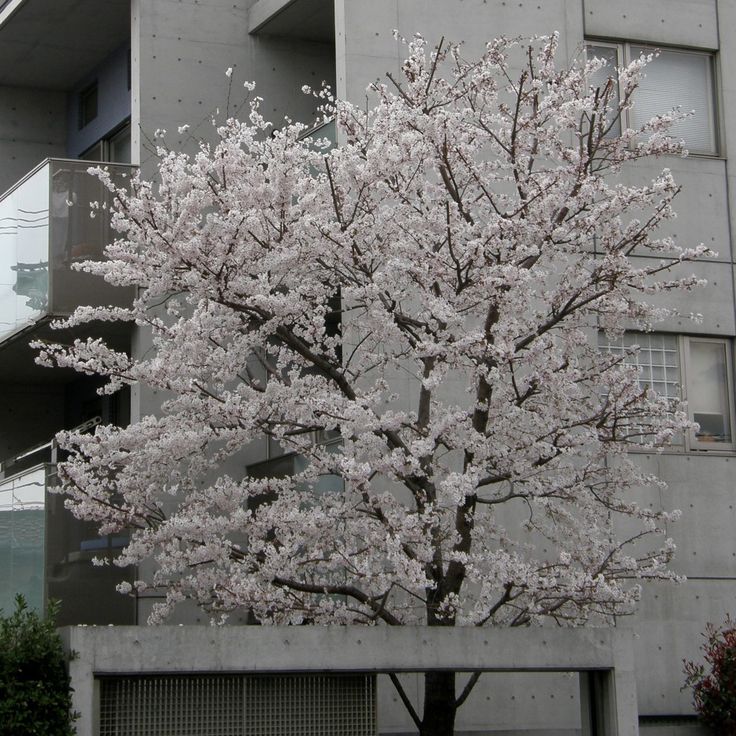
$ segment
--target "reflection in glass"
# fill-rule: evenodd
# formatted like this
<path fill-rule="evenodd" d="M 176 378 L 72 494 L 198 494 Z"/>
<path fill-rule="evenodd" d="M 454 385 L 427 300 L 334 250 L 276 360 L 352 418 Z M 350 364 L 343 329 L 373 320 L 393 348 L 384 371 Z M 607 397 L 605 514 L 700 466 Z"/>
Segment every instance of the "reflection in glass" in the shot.
<path fill-rule="evenodd" d="M 115 162 L 127 163 L 131 161 L 132 153 L 131 127 L 129 123 L 123 128 L 109 139 L 109 160 Z"/>
<path fill-rule="evenodd" d="M 103 206 L 109 202 L 111 195 L 98 179 L 87 172 L 88 162 L 50 160 L 0 198 L 0 339 L 26 327 L 46 315 L 69 315 L 79 304 L 124 306 L 132 298 L 129 290 L 110 286 L 100 278 L 73 270 L 73 264 L 86 260 L 102 259 L 105 246 L 113 239 L 108 217 L 101 213 L 96 217 L 91 217 L 91 203 L 98 202 Z M 115 184 L 124 185 L 131 171 L 130 166 L 109 164 L 108 168 Z"/>
<path fill-rule="evenodd" d="M 77 520 L 64 506 L 64 496 L 50 493 L 47 497 L 46 517 L 47 523 L 46 570 L 46 590 L 48 599 L 56 599 L 61 601 L 58 625 L 99 624 L 135 624 L 136 602 L 134 598 L 121 595 L 116 590 L 116 585 L 122 581 L 133 582 L 134 572 L 133 568 L 121 568 L 111 564 L 99 566 L 93 564 L 92 559 L 112 559 L 120 553 L 129 540 L 125 533 L 100 537 L 97 533 L 94 523 Z"/>
<path fill-rule="evenodd" d="M 48 162 L 27 179 L 0 200 L 0 335 L 13 332 L 38 318 L 47 310 L 48 298 L 48 279 L 49 197 L 48 180 L 50 168 Z"/>
<path fill-rule="evenodd" d="M 689 340 L 690 361 L 688 367 L 691 390 L 688 397 L 693 419 L 700 425 L 699 430 L 694 435 L 699 442 L 731 442 L 731 435 L 726 347 L 725 343 L 717 341 Z"/>
<path fill-rule="evenodd" d="M 22 594 L 30 607 L 40 611 L 43 607 L 44 553 L 44 498 L 46 479 L 46 466 L 40 466 L 0 482 L 0 607 L 6 614 L 14 610 L 14 599 L 17 594 Z"/>
<path fill-rule="evenodd" d="M 61 607 L 57 622 L 61 625 L 92 624 L 134 624 L 136 615 L 136 600 L 116 593 L 116 584 L 123 581 L 133 582 L 134 574 L 133 568 L 122 569 L 113 565 L 96 566 L 91 563 L 93 558 L 115 558 L 129 541 L 124 533 L 102 537 L 97 534 L 94 524 L 77 520 L 64 506 L 64 496 L 47 492 L 47 486 L 54 481 L 54 464 L 42 463 L 0 481 L 0 608 L 7 612 L 14 610 L 14 596 L 21 593 L 33 609 L 42 610 L 45 602 L 51 599 L 60 600 Z"/>

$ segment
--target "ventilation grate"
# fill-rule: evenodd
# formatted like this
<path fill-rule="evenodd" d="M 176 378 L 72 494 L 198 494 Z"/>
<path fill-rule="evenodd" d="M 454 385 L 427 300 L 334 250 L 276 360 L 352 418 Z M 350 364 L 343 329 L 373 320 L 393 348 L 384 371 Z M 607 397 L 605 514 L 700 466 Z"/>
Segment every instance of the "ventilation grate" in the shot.
<path fill-rule="evenodd" d="M 244 736 L 375 736 L 375 718 L 374 678 L 368 676 L 318 675 L 314 676 L 266 675 L 245 677 L 245 725 Z"/>
<path fill-rule="evenodd" d="M 188 676 L 128 677 L 102 680 L 100 696 L 100 736 L 227 736 L 238 736 L 242 733 L 243 711 L 243 689 L 241 676 Z"/>
<path fill-rule="evenodd" d="M 100 679 L 100 736 L 376 736 L 376 710 L 375 677 L 371 675 L 218 675 L 132 676 Z"/>

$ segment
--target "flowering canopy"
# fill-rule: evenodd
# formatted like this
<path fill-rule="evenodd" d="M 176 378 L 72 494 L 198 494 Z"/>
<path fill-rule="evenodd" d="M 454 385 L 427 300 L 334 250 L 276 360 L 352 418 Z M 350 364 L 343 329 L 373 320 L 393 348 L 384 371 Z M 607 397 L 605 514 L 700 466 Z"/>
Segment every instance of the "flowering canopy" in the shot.
<path fill-rule="evenodd" d="M 152 620 L 161 620 L 177 602 L 190 597 L 217 616 L 241 607 L 265 622 L 358 622 L 519 625 L 546 616 L 573 623 L 632 610 L 640 579 L 670 577 L 665 565 L 673 548 L 662 532 L 671 516 L 636 502 L 638 488 L 659 483 L 626 456 L 630 446 L 658 448 L 689 427 L 682 407 L 639 386 L 635 368 L 595 347 L 596 330 L 648 329 L 666 314 L 646 302 L 657 291 L 695 286 L 696 280 L 668 274 L 672 266 L 708 253 L 703 246 L 685 250 L 655 232 L 670 217 L 678 187 L 666 169 L 655 180 L 631 186 L 619 174 L 626 163 L 683 149 L 665 135 L 674 113 L 614 136 L 614 122 L 629 105 L 646 60 L 637 60 L 602 88 L 591 88 L 588 81 L 602 63 L 596 59 L 562 68 L 556 60 L 557 39 L 495 40 L 472 62 L 453 44 L 431 50 L 419 36 L 410 42 L 401 80 L 373 88 L 376 103 L 369 111 L 317 91 L 339 131 L 339 148 L 303 135 L 307 126 L 289 123 L 274 131 L 252 99 L 248 121 L 227 120 L 193 157 L 160 149 L 156 183 L 135 177 L 129 190 L 110 188 L 115 193 L 112 220 L 121 237 L 107 248 L 107 261 L 84 266 L 115 284 L 141 287 L 131 309 L 79 309 L 66 324 L 125 319 L 151 331 L 154 350 L 132 358 L 95 340 L 43 347 L 42 360 L 107 377 L 106 393 L 137 381 L 166 393 L 161 412 L 126 428 L 101 426 L 93 434 L 61 433 L 60 442 L 72 455 L 58 469 L 74 515 L 99 522 L 102 533 L 131 528 L 131 541 L 119 563 L 157 562 L 152 578 L 135 585 L 167 591 Z M 295 458 L 292 475 L 268 471 L 236 473 L 238 453 L 263 437 Z"/>

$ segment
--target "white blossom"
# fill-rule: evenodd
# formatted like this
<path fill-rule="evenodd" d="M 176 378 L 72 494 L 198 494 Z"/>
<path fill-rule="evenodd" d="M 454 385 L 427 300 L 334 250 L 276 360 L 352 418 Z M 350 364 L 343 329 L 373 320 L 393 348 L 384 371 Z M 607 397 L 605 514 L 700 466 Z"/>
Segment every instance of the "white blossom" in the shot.
<path fill-rule="evenodd" d="M 98 523 L 103 534 L 129 529 L 132 537 L 117 565 L 155 559 L 155 573 L 133 587 L 165 592 L 150 620 L 161 622 L 180 601 L 192 599 L 220 620 L 233 609 L 249 609 L 262 623 L 523 624 L 549 617 L 570 625 L 633 610 L 644 579 L 673 577 L 666 567 L 674 549 L 665 532 L 672 515 L 639 504 L 641 487 L 660 484 L 626 453 L 631 446 L 655 450 L 689 426 L 683 407 L 639 388 L 635 370 L 596 348 L 595 330 L 649 329 L 668 314 L 646 301 L 654 293 L 697 286 L 697 278 L 670 274 L 672 265 L 709 255 L 707 248 L 658 237 L 658 227 L 672 218 L 678 186 L 667 168 L 654 181 L 626 184 L 616 175 L 632 161 L 683 151 L 666 133 L 676 115 L 664 115 L 614 138 L 608 124 L 632 103 L 645 59 L 621 70 L 621 102 L 589 88 L 587 80 L 599 61 L 560 68 L 555 58 L 557 37 L 532 40 L 528 55 L 520 41 L 494 40 L 479 59 L 467 62 L 456 45 L 429 52 L 422 37 L 413 37 L 396 86 L 374 86 L 370 110 L 321 94 L 320 119 L 335 118 L 343 145 L 328 152 L 301 137 L 308 126 L 288 122 L 273 129 L 253 97 L 246 120 L 225 120 L 195 156 L 161 150 L 156 182 L 133 177 L 129 189 L 116 190 L 111 222 L 120 236 L 106 249 L 107 261 L 80 266 L 117 285 L 140 287 L 130 309 L 80 308 L 68 321 L 73 326 L 94 320 L 131 321 L 151 334 L 152 350 L 133 358 L 93 339 L 67 346 L 42 344 L 41 360 L 108 378 L 107 392 L 140 382 L 166 395 L 160 412 L 129 427 L 99 426 L 93 434 L 61 433 L 58 441 L 72 454 L 58 469 L 73 514 Z M 267 437 L 300 459 L 293 477 L 231 474 L 245 450 Z M 654 258 L 630 258 L 634 248 Z"/>

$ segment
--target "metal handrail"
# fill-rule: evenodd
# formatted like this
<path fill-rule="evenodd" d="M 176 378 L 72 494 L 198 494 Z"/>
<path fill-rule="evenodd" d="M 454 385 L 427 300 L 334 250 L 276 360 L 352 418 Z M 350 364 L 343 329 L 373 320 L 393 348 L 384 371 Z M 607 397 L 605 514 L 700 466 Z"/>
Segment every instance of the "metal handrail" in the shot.
<path fill-rule="evenodd" d="M 48 157 L 44 159 L 0 195 L 0 202 L 3 200 L 37 173 L 45 166 L 54 163 L 63 163 L 74 164 L 87 163 L 90 168 L 98 167 L 115 166 L 127 167 L 131 169 L 138 169 L 136 165 L 124 162 L 100 161 L 88 161 L 85 159 L 79 159 L 59 157 Z"/>
<path fill-rule="evenodd" d="M 44 462 L 37 463 L 36 465 L 47 464 L 55 465 L 58 446 L 55 438 L 50 440 L 34 445 L 19 452 L 7 458 L 0 462 L 0 482 L 4 482 L 16 476 L 28 471 L 28 467 L 10 475 L 6 475 L 7 471 L 19 462 L 35 454 L 47 449 L 49 450 L 49 460 Z M 102 422 L 102 418 L 98 415 L 72 428 L 70 431 L 79 432 L 88 432 L 92 430 Z"/>

